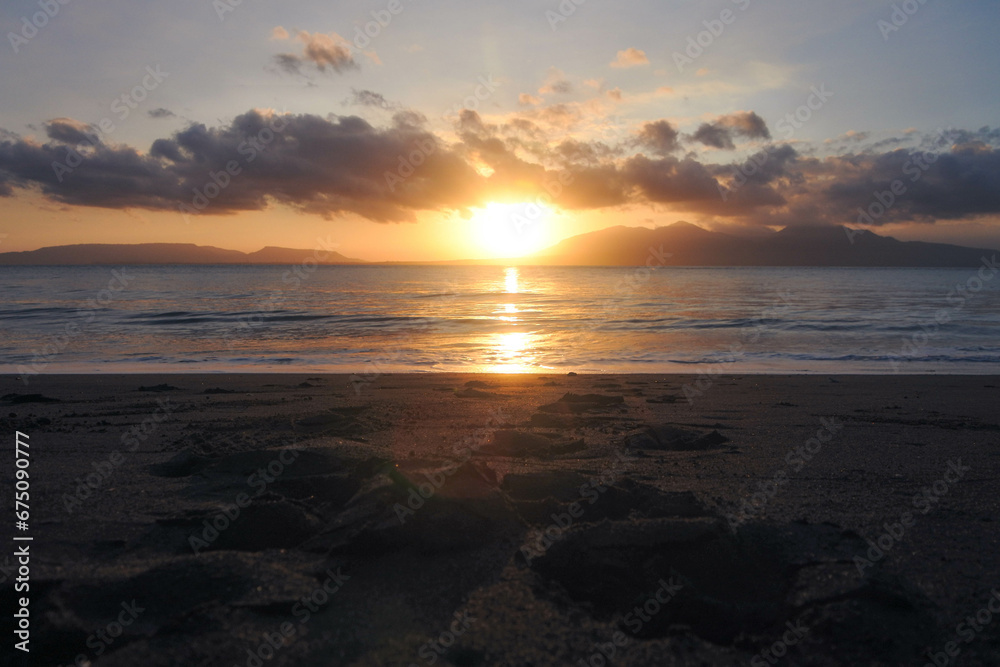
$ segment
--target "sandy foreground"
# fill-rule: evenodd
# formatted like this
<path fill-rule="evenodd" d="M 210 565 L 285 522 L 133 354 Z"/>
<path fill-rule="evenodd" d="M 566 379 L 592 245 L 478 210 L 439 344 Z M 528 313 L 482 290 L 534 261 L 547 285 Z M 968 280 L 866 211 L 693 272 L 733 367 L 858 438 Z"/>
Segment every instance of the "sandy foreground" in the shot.
<path fill-rule="evenodd" d="M 1000 378 L 977 376 L 716 376 L 712 379 L 672 375 L 386 375 L 352 383 L 348 376 L 272 375 L 42 376 L 27 387 L 15 377 L 0 377 L 3 533 L 0 588 L 5 618 L 29 594 L 31 658 L 13 648 L 18 636 L 5 632 L 0 664 L 156 666 L 393 665 L 1000 665 Z M 14 531 L 15 431 L 30 436 L 30 518 L 28 531 Z M 16 592 L 15 547 L 30 543 L 30 593 Z M 34 540 L 14 543 L 11 533 Z"/>

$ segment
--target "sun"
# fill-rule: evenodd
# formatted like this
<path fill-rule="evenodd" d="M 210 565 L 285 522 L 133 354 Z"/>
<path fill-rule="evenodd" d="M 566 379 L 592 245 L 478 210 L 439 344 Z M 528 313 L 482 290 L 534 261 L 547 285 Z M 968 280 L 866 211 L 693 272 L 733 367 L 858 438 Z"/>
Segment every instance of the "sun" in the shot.
<path fill-rule="evenodd" d="M 553 210 L 544 205 L 535 203 L 501 203 L 491 202 L 484 208 L 473 208 L 472 222 L 477 243 L 494 258 L 508 258 L 521 257 L 541 250 L 550 244 L 550 229 Z"/>

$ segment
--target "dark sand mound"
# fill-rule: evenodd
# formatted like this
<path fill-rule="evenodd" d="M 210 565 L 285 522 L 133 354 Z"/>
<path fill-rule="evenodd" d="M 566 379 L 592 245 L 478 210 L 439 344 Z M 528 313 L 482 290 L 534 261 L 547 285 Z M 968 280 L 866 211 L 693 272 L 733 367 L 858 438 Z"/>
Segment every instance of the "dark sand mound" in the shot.
<path fill-rule="evenodd" d="M 576 452 L 586 448 L 583 439 L 571 439 L 547 434 L 541 435 L 514 430 L 499 430 L 492 433 L 486 444 L 479 448 L 478 453 L 486 455 L 516 457 L 550 458 L 554 456 Z"/>
<path fill-rule="evenodd" d="M 370 474 L 388 462 L 384 459 L 369 457 L 362 452 L 353 455 L 347 450 L 339 452 L 328 449 L 300 449 L 292 445 L 281 449 L 254 449 L 221 456 L 206 456 L 187 450 L 182 451 L 162 463 L 152 464 L 149 468 L 150 474 L 163 477 L 187 477 L 198 473 L 207 478 L 218 476 L 248 476 L 270 471 L 271 476 L 277 471 L 278 482 L 300 477 L 343 473 Z"/>
<path fill-rule="evenodd" d="M 495 476 L 489 468 L 472 462 L 432 469 L 396 469 L 391 472 L 377 474 L 368 480 L 323 533 L 302 546 L 307 550 L 325 552 L 339 552 L 375 556 L 400 549 L 411 548 L 424 553 L 478 548 L 488 543 L 508 540 L 523 530 L 523 525 L 509 499 L 499 490 Z"/>
<path fill-rule="evenodd" d="M 151 474 L 172 478 L 187 477 L 190 483 L 186 495 L 195 500 L 193 507 L 158 520 L 155 526 L 136 544 L 146 549 L 152 548 L 172 553 L 187 553 L 216 550 L 261 551 L 269 549 L 293 549 L 320 533 L 334 516 L 358 493 L 366 479 L 390 466 L 389 461 L 360 452 L 287 448 L 283 450 L 252 450 L 214 458 L 182 452 L 163 463 L 150 466 Z"/>
<path fill-rule="evenodd" d="M 286 461 L 280 468 L 278 475 L 282 479 L 321 474 L 330 474 L 360 470 L 360 474 L 371 471 L 386 462 L 381 459 L 353 459 L 325 449 L 299 449 L 292 446 L 282 450 L 252 450 L 228 455 L 216 461 L 203 471 L 209 475 L 250 475 L 265 470 L 276 468 L 275 462 Z"/>
<path fill-rule="evenodd" d="M 61 403 L 60 399 L 48 397 L 41 394 L 24 394 L 10 393 L 0 397 L 0 401 L 10 405 L 15 405 L 37 403 Z"/>
<path fill-rule="evenodd" d="M 368 407 L 342 407 L 340 408 L 332 408 L 323 413 L 298 419 L 293 422 L 293 429 L 298 433 L 312 435 L 322 434 L 338 436 L 346 438 L 363 440 L 363 436 L 375 430 L 371 422 L 360 417 Z"/>
<path fill-rule="evenodd" d="M 185 449 L 164 462 L 149 465 L 149 473 L 154 476 L 170 478 L 187 477 L 211 465 L 212 459 Z"/>
<path fill-rule="evenodd" d="M 646 402 L 650 404 L 672 404 L 676 403 L 684 397 L 677 394 L 665 394 L 658 397 L 647 398 Z"/>
<path fill-rule="evenodd" d="M 122 618 L 132 619 L 126 635 L 113 646 L 119 650 L 123 644 L 157 636 L 175 635 L 191 622 L 210 630 L 218 622 L 210 620 L 217 611 L 229 607 L 288 612 L 298 600 L 316 588 L 317 576 L 330 566 L 323 559 L 274 553 L 258 555 L 234 553 L 216 553 L 175 558 L 165 563 L 146 568 L 92 570 L 71 581 L 38 582 L 47 595 L 39 599 L 36 615 L 37 635 L 33 644 L 33 659 L 46 664 L 72 664 L 77 654 L 84 653 L 95 658 L 86 641 L 97 628 L 104 628 Z"/>
<path fill-rule="evenodd" d="M 566 429 L 579 427 L 583 422 L 578 418 L 570 414 L 557 414 L 541 412 L 531 415 L 526 425 L 532 427 L 545 428 Z"/>
<path fill-rule="evenodd" d="M 455 391 L 454 395 L 459 398 L 484 399 L 491 399 L 500 397 L 499 394 L 474 388 L 467 388 L 467 389 Z"/>
<path fill-rule="evenodd" d="M 271 549 L 293 549 L 320 531 L 324 525 L 319 517 L 298 504 L 273 497 L 259 497 L 245 507 L 239 507 L 233 503 L 225 507 L 210 508 L 203 511 L 193 511 L 159 521 L 154 537 L 160 544 L 161 549 L 170 549 L 166 542 L 173 541 L 177 553 L 192 553 L 196 549 L 200 551 L 228 550 L 256 552 Z M 168 529 L 173 539 L 167 537 Z"/>
<path fill-rule="evenodd" d="M 567 393 L 556 402 L 540 406 L 537 410 L 541 412 L 563 414 L 577 414 L 586 412 L 607 410 L 624 404 L 624 397 L 619 395 L 585 394 Z"/>
<path fill-rule="evenodd" d="M 587 477 L 577 474 L 551 473 L 508 475 L 504 480 L 504 487 L 521 516 L 526 522 L 536 525 L 548 525 L 556 522 L 556 516 L 567 516 L 573 504 L 577 506 L 575 523 L 593 523 L 608 519 L 621 520 L 633 518 L 680 517 L 703 517 L 709 514 L 695 495 L 689 492 L 666 492 L 649 485 L 635 482 L 629 479 L 610 479 Z"/>
<path fill-rule="evenodd" d="M 471 380 L 464 383 L 465 388 L 485 389 L 494 386 L 491 384 L 483 381 L 475 380 Z"/>
<path fill-rule="evenodd" d="M 347 471 L 328 474 L 310 474 L 279 479 L 269 487 L 270 491 L 285 498 L 306 504 L 323 515 L 340 509 L 359 491 L 363 480 L 357 472 L 352 473 Z"/>
<path fill-rule="evenodd" d="M 629 435 L 626 439 L 626 444 L 629 448 L 680 451 L 702 450 L 715 448 L 729 441 L 727 437 L 723 436 L 716 430 L 707 433 L 686 429 L 669 424 L 664 424 L 657 426 L 650 426 L 642 428 L 639 432 Z"/>
<path fill-rule="evenodd" d="M 514 473 L 505 475 L 500 488 L 514 499 L 532 501 L 550 499 L 566 502 L 578 499 L 580 495 L 580 488 L 584 485 L 589 483 L 590 478 L 578 472 L 570 471 L 552 471 L 532 473 Z"/>
<path fill-rule="evenodd" d="M 559 585 L 575 601 L 603 617 L 620 618 L 648 598 L 657 581 L 674 579 L 682 588 L 640 631 L 643 638 L 666 637 L 684 626 L 703 639 L 719 645 L 735 645 L 756 650 L 768 646 L 791 625 L 805 628 L 805 641 L 790 648 L 792 655 L 809 656 L 812 644 L 823 644 L 826 656 L 835 656 L 849 664 L 863 664 L 875 657 L 895 661 L 903 654 L 915 662 L 921 660 L 916 648 L 933 639 L 936 633 L 929 601 L 900 581 L 877 573 L 868 578 L 859 577 L 851 558 L 868 547 L 858 536 L 827 525 L 792 524 L 785 526 L 753 524 L 733 536 L 719 519 L 708 517 L 611 521 L 575 528 L 530 564 L 544 578 Z M 891 646 L 882 638 L 887 631 L 901 642 Z"/>

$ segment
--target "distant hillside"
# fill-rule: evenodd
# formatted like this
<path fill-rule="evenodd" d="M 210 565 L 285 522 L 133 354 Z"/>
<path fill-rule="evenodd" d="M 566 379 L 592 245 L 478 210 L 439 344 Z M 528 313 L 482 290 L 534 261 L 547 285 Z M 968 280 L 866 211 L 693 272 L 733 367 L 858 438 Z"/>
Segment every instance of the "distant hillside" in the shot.
<path fill-rule="evenodd" d="M 901 241 L 869 232 L 848 230 L 842 227 L 796 227 L 760 236 L 746 237 L 708 231 L 686 222 L 653 229 L 619 226 L 572 237 L 530 258 L 530 264 L 579 265 L 644 265 L 651 254 L 651 248 L 672 256 L 663 258 L 653 256 L 650 262 L 671 266 L 834 266 L 857 267 L 973 267 L 981 265 L 983 255 L 991 256 L 998 251 L 943 244 Z"/>
<path fill-rule="evenodd" d="M 196 264 L 200 265 L 221 264 L 299 264 L 307 260 L 314 260 L 321 264 L 358 264 L 364 261 L 346 257 L 337 252 L 270 247 L 251 253 L 192 244 L 149 243 L 145 244 L 84 244 L 48 247 L 32 251 L 0 253 L 0 265 L 136 265 L 159 264 Z"/>
<path fill-rule="evenodd" d="M 924 242 L 904 242 L 867 231 L 854 231 L 839 227 L 797 227 L 763 235 L 747 237 L 708 231 L 684 221 L 656 229 L 617 226 L 569 238 L 536 255 L 516 259 L 387 262 L 392 265 L 491 265 L 510 264 L 533 265 L 586 265 L 636 266 L 648 263 L 670 266 L 834 266 L 857 267 L 978 267 L 984 256 L 991 257 L 998 251 Z M 269 247 L 250 253 L 192 244 L 151 244 L 88 244 L 48 247 L 33 251 L 0 253 L 0 265 L 137 265 L 150 264 L 229 265 L 298 264 L 316 258 L 317 251 L 312 250 Z M 319 264 L 374 264 L 329 251 Z"/>

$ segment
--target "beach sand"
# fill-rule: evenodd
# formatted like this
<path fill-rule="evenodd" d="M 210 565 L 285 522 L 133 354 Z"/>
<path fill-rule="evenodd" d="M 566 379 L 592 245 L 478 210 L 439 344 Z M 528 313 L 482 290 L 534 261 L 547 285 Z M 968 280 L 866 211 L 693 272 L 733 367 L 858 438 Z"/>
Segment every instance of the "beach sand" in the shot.
<path fill-rule="evenodd" d="M 0 377 L 0 414 L 8 449 L 2 458 L 3 480 L 14 480 L 14 431 L 30 436 L 31 665 L 289 665 L 924 665 L 936 655 L 955 665 L 1000 665 L 1000 619 L 958 625 L 988 607 L 1000 585 L 1000 378 L 981 376 L 767 376 L 406 374 L 352 379 L 342 375 L 201 375 L 36 376 L 27 387 L 15 377 Z M 15 606 L 11 560 L 0 557 L 3 609 Z M 3 482 L 0 500 L 13 509 L 14 484 Z"/>

